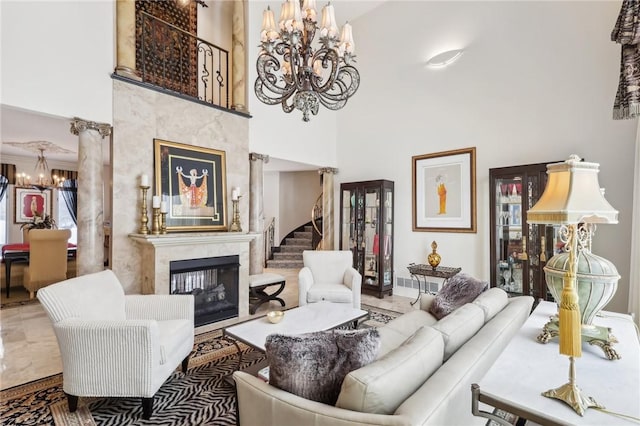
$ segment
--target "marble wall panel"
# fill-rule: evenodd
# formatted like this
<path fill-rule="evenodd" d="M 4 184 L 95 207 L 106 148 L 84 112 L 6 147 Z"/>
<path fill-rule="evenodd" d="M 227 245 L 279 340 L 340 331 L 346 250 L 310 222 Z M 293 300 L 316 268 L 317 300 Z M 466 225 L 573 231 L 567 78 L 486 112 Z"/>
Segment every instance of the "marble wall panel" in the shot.
<path fill-rule="evenodd" d="M 154 183 L 153 139 L 157 138 L 226 151 L 227 199 L 227 212 L 230 224 L 231 211 L 230 188 L 238 186 L 243 194 L 249 194 L 249 149 L 248 118 L 143 88 L 123 81 L 113 80 L 113 126 L 112 165 L 113 169 L 112 240 L 112 268 L 123 284 L 126 293 L 141 293 L 142 263 L 150 260 L 142 257 L 141 250 L 127 235 L 139 232 L 141 211 L 141 192 L 139 188 L 139 176 L 146 173 Z M 241 223 L 247 228 L 249 211 L 248 198 L 243 198 L 240 203 Z M 149 219 L 153 186 L 147 195 Z"/>

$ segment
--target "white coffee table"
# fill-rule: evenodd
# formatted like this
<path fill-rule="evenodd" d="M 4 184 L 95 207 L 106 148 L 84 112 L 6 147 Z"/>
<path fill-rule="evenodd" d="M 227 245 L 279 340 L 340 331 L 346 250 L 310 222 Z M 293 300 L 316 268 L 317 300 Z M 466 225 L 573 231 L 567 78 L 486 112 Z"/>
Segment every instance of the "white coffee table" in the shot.
<path fill-rule="evenodd" d="M 278 323 L 274 324 L 269 321 L 266 316 L 241 323 L 224 329 L 223 335 L 244 343 L 264 353 L 266 339 L 268 335 L 276 333 L 292 335 L 332 329 L 361 319 L 369 315 L 368 311 L 353 308 L 352 304 L 324 302 L 318 302 L 287 310 L 282 320 Z"/>
<path fill-rule="evenodd" d="M 368 310 L 356 309 L 350 304 L 342 303 L 318 302 L 287 310 L 282 320 L 278 323 L 274 324 L 269 321 L 266 316 L 244 322 L 224 329 L 223 336 L 232 340 L 238 351 L 239 356 L 238 363 L 238 370 L 242 362 L 242 353 L 237 342 L 242 342 L 259 351 L 265 352 L 265 344 L 267 336 L 275 333 L 292 335 L 333 329 L 352 322 L 357 326 L 357 321 L 368 316 Z M 259 365 L 251 369 L 257 372 Z"/>

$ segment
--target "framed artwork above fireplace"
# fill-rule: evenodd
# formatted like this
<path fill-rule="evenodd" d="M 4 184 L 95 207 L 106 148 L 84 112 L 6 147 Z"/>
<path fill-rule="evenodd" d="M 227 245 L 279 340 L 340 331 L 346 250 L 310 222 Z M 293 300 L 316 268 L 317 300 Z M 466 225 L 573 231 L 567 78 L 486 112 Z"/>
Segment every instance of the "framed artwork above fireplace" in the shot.
<path fill-rule="evenodd" d="M 226 183 L 226 155 L 224 151 L 167 141 L 159 139 L 154 139 L 155 185 L 155 192 L 167 206 L 166 224 L 168 232 L 227 230 Z"/>

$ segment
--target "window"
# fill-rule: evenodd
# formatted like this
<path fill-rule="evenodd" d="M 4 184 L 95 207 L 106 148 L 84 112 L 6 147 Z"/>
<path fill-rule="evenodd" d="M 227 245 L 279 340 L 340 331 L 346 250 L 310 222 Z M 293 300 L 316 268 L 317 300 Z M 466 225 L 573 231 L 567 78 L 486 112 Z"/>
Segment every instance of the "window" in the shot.
<path fill-rule="evenodd" d="M 57 207 L 58 205 L 57 214 L 58 218 L 57 221 L 57 225 L 58 229 L 67 229 L 71 230 L 71 236 L 69 240 L 70 243 L 77 244 L 77 227 L 69 211 L 61 191 L 57 191 Z"/>

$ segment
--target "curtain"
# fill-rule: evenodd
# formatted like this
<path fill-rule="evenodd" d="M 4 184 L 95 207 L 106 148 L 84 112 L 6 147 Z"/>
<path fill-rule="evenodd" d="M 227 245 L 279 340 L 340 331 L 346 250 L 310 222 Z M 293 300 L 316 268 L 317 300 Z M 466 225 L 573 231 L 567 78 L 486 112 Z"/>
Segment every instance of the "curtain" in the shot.
<path fill-rule="evenodd" d="M 63 183 L 61 188 L 58 189 L 62 195 L 68 210 L 75 224 L 77 225 L 77 179 L 66 179 Z"/>
<path fill-rule="evenodd" d="M 0 175 L 0 200 L 1 202 L 4 197 L 5 193 L 8 187 L 9 183 L 8 179 L 3 175 Z"/>
<path fill-rule="evenodd" d="M 636 138 L 634 182 L 632 212 L 632 226 L 630 274 L 629 283 L 629 293 L 628 312 L 634 315 L 635 323 L 640 326 L 640 121 L 639 121 Z"/>
<path fill-rule="evenodd" d="M 9 184 L 15 184 L 15 174 L 16 166 L 12 164 L 6 164 L 2 163 L 0 166 L 0 201 L 3 199 Z"/>
<path fill-rule="evenodd" d="M 51 173 L 52 177 L 55 175 L 66 180 L 74 179 L 77 180 L 78 176 L 78 172 L 76 171 L 57 169 L 52 169 Z"/>
<path fill-rule="evenodd" d="M 636 0 L 624 0 L 617 20 L 611 35 L 611 40 L 621 45 L 620 77 L 614 103 L 613 114 L 613 119 L 625 119 L 634 118 L 640 115 L 640 3 Z"/>

